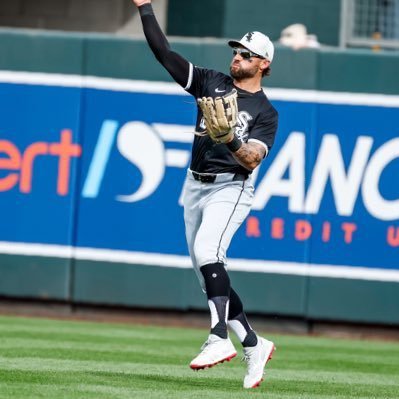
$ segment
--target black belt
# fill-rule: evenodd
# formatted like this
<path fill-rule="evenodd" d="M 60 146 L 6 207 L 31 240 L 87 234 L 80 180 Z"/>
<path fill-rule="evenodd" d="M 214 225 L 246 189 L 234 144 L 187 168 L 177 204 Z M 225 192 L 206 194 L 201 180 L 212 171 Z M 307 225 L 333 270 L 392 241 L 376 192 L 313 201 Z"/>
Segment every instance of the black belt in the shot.
<path fill-rule="evenodd" d="M 193 171 L 191 171 L 192 175 L 194 179 L 203 183 L 214 183 L 216 179 L 217 175 L 217 174 L 204 173 L 200 173 Z M 233 177 L 232 181 L 245 181 L 248 177 L 248 175 L 237 173 Z"/>

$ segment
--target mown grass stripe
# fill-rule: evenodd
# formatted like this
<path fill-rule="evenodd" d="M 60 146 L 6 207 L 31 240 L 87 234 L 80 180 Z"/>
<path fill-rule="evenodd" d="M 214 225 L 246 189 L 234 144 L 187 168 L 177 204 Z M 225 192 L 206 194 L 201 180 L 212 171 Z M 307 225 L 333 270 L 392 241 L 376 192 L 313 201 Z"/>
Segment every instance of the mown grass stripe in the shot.
<path fill-rule="evenodd" d="M 39 398 L 65 399 L 140 398 L 150 399 L 167 398 L 248 398 L 248 392 L 241 388 L 246 366 L 237 359 L 206 371 L 194 373 L 187 365 L 196 353 L 207 334 L 207 330 L 103 323 L 0 317 L 0 399 Z M 265 397 L 273 399 L 387 399 L 399 397 L 399 343 L 385 342 L 273 335 L 272 339 L 277 343 L 278 349 L 267 370 L 265 383 L 259 389 L 249 393 L 254 397 Z"/>
<path fill-rule="evenodd" d="M 44 372 L 48 371 L 55 372 L 86 372 L 126 374 L 136 374 L 151 375 L 155 373 L 161 375 L 166 376 L 186 378 L 196 378 L 201 377 L 206 373 L 206 378 L 228 378 L 233 379 L 244 372 L 243 366 L 239 361 L 231 363 L 199 373 L 196 373 L 189 369 L 188 365 L 181 365 L 161 364 L 155 365 L 147 363 L 131 363 L 88 361 L 65 360 L 42 358 L 28 358 L 12 359 L 0 357 L 0 370 L 5 371 L 15 370 L 22 371 Z M 355 382 L 367 385 L 382 385 L 395 386 L 399 387 L 399 375 L 382 375 L 378 373 L 366 373 L 341 371 L 293 370 L 285 370 L 270 366 L 267 370 L 267 375 L 268 379 L 288 381 L 286 380 L 295 380 L 319 382 L 327 382 L 333 380 L 340 383 L 351 383 Z"/>

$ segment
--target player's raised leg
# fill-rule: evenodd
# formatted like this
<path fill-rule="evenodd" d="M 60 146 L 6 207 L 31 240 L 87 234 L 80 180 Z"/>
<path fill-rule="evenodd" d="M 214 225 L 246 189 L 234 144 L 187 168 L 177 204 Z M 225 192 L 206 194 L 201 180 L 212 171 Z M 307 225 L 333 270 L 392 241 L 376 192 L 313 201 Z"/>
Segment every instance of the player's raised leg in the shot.
<path fill-rule="evenodd" d="M 211 327 L 209 337 L 201 349 L 201 352 L 194 358 L 190 364 L 191 368 L 196 370 L 214 366 L 219 363 L 230 360 L 235 357 L 237 353 L 228 335 L 227 328 L 227 321 L 229 305 L 230 279 L 222 263 L 215 263 L 202 266 L 200 270 L 203 275 L 205 283 L 208 302 L 211 314 Z"/>
<path fill-rule="evenodd" d="M 244 379 L 244 388 L 254 388 L 260 385 L 263 379 L 264 370 L 267 363 L 272 357 L 275 347 L 274 343 L 257 335 L 250 325 L 244 312 L 242 303 L 237 293 L 231 287 L 230 294 L 230 304 L 228 318 L 228 325 L 236 334 L 243 346 L 244 354 L 244 358 L 247 363 L 247 372 Z"/>

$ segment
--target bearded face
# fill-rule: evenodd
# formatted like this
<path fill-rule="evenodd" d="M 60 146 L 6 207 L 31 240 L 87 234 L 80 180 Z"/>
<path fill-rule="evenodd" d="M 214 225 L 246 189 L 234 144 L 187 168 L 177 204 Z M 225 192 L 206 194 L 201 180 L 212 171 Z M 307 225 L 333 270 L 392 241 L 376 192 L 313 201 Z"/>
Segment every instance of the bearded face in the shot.
<path fill-rule="evenodd" d="M 243 62 L 239 62 L 233 61 L 231 65 L 230 66 L 230 74 L 232 78 L 237 80 L 238 81 L 245 79 L 252 78 L 257 74 L 258 70 L 259 69 L 257 65 L 251 64 L 247 61 L 243 61 L 248 65 L 243 66 Z"/>

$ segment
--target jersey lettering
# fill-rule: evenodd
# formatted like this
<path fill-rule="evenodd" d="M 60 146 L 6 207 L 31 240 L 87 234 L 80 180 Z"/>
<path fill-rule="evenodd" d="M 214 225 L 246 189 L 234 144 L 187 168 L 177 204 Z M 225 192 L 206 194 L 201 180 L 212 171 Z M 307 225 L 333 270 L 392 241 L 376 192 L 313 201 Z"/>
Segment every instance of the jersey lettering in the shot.
<path fill-rule="evenodd" d="M 235 129 L 235 133 L 239 139 L 243 142 L 247 142 L 248 138 L 248 133 L 249 121 L 253 119 L 251 115 L 246 111 L 240 111 L 238 114 L 237 121 L 237 125 Z"/>

